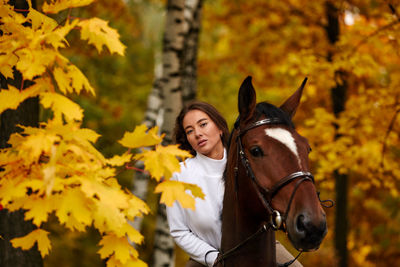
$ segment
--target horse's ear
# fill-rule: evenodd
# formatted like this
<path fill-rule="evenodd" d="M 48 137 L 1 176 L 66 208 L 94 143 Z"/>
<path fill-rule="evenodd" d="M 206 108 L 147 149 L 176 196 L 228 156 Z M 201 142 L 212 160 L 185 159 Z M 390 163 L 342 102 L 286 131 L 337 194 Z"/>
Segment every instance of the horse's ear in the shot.
<path fill-rule="evenodd" d="M 292 118 L 295 114 L 301 98 L 304 87 L 307 81 L 307 76 L 303 81 L 301 85 L 294 94 L 287 99 L 280 107 L 283 111 L 284 111 Z"/>
<path fill-rule="evenodd" d="M 245 122 L 252 117 L 255 109 L 256 101 L 256 94 L 251 81 L 253 77 L 249 76 L 243 81 L 243 82 L 239 90 L 238 103 L 238 107 L 240 115 L 240 121 Z"/>

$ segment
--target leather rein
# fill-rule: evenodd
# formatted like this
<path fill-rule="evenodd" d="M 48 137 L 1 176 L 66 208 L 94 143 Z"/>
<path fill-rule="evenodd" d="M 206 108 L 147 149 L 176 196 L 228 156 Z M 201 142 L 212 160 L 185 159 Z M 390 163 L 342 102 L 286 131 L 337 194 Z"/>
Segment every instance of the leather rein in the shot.
<path fill-rule="evenodd" d="M 271 228 L 275 231 L 281 229 L 286 233 L 286 220 L 295 194 L 302 182 L 309 181 L 315 183 L 313 175 L 310 172 L 300 171 L 295 172 L 283 178 L 270 189 L 261 186 L 256 177 L 245 154 L 241 140 L 245 133 L 254 128 L 264 125 L 282 124 L 284 122 L 278 118 L 267 118 L 255 122 L 251 124 L 242 131 L 238 126 L 234 128 L 239 132 L 236 138 L 238 153 L 242 163 L 246 170 L 247 176 L 250 177 L 258 197 L 263 205 L 270 215 L 270 221 L 264 224 L 254 233 L 237 245 L 224 253 L 219 253 L 216 264 L 222 261 L 224 266 L 224 259 L 228 258 L 240 248 L 259 235 L 267 231 Z M 284 187 L 299 178 L 299 179 L 296 183 L 289 200 L 285 213 L 281 216 L 280 212 L 272 208 L 271 202 L 274 196 Z M 331 200 L 320 201 L 319 192 L 317 192 L 318 198 L 321 203 L 325 207 L 333 207 L 333 201 Z M 290 265 L 295 262 L 302 252 L 301 252 L 292 260 L 283 264 L 278 264 L 279 267 L 285 267 Z M 234 169 L 235 175 L 235 183 L 237 188 L 238 170 L 238 160 Z M 331 204 L 324 205 L 327 201 Z"/>

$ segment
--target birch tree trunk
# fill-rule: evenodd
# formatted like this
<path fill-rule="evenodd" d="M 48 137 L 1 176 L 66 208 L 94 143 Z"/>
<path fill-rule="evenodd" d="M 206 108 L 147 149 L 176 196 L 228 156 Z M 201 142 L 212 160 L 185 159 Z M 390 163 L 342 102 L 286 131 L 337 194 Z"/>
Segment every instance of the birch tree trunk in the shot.
<path fill-rule="evenodd" d="M 196 95 L 196 76 L 197 66 L 196 62 L 197 56 L 198 36 L 201 20 L 200 12 L 201 14 L 202 1 L 196 0 L 177 0 L 169 0 L 167 7 L 167 14 L 164 39 L 163 40 L 163 87 L 162 91 L 164 116 L 163 123 L 161 130 L 165 133 L 164 144 L 170 144 L 172 141 L 172 132 L 175 124 L 175 120 L 184 103 L 194 99 Z M 156 267 L 174 266 L 174 243 L 169 233 L 169 229 L 164 205 L 160 204 L 157 213 L 156 226 L 153 255 L 153 266 Z"/>
<path fill-rule="evenodd" d="M 183 105 L 195 99 L 197 94 L 197 55 L 198 51 L 199 35 L 201 27 L 201 17 L 203 1 L 201 0 L 186 0 L 186 3 L 184 12 L 185 22 L 189 25 L 187 34 L 185 40 L 185 44 L 183 56 L 184 57 L 183 62 L 182 90 L 182 95 Z"/>
<path fill-rule="evenodd" d="M 165 133 L 164 145 L 172 143 L 172 132 L 175 119 L 182 106 L 182 89 L 181 85 L 182 77 L 182 57 L 184 45 L 185 30 L 184 23 L 184 0 L 169 0 L 167 4 L 167 12 L 164 37 L 163 38 L 163 53 L 162 62 L 163 70 L 162 81 L 163 87 L 162 87 L 163 111 L 164 111 L 163 122 L 161 129 L 162 133 Z M 156 228 L 154 241 L 153 258 L 153 266 L 173 266 L 174 258 L 174 242 L 169 234 L 169 230 L 166 218 L 166 213 L 164 205 L 160 204 L 158 208 L 156 223 Z"/>
<path fill-rule="evenodd" d="M 147 108 L 143 122 L 148 127 L 160 126 L 162 132 L 166 134 L 163 144 L 168 144 L 172 142 L 172 133 L 176 117 L 182 106 L 186 102 L 195 99 L 196 95 L 197 81 L 197 57 L 198 39 L 201 22 L 201 15 L 202 0 L 170 0 L 167 4 L 167 11 L 163 42 L 162 60 L 160 66 L 156 65 L 155 70 L 155 78 L 152 90 L 149 96 L 147 104 Z M 153 252 L 153 256 L 150 266 L 174 266 L 174 243 L 170 235 L 164 205 L 159 205 L 157 212 L 155 236 Z M 136 172 L 132 192 L 141 199 L 146 200 L 149 186 L 149 178 L 145 173 Z M 132 223 L 136 229 L 140 230 L 142 225 L 143 220 L 139 218 Z M 142 163 L 138 163 L 135 167 L 142 169 Z"/>

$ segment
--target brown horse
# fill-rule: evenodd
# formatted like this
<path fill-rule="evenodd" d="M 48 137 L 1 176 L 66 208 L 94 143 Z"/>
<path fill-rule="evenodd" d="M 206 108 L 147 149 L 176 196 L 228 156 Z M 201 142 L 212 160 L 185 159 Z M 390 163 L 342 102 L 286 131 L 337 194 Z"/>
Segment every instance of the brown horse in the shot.
<path fill-rule="evenodd" d="M 291 120 L 299 104 L 306 78 L 298 90 L 279 108 L 265 102 L 256 104 L 256 94 L 251 82 L 251 77 L 247 77 L 239 89 L 238 105 L 240 115 L 231 136 L 225 174 L 225 191 L 222 218 L 222 238 L 221 249 L 216 266 L 254 266 L 258 267 L 269 266 L 276 266 L 275 231 L 279 229 L 285 231 L 294 247 L 300 251 L 312 251 L 317 249 L 320 245 L 327 232 L 326 217 L 321 205 L 308 164 L 308 154 L 311 150 L 307 140 L 296 131 Z"/>

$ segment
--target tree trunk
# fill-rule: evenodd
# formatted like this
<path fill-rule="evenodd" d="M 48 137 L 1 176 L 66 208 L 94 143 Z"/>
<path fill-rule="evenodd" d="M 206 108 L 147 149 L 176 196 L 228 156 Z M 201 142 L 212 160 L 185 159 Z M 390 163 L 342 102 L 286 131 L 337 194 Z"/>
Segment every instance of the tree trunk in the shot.
<path fill-rule="evenodd" d="M 24 211 L 20 210 L 15 212 L 8 212 L 7 209 L 2 209 L 0 212 L 0 240 L 0 266 L 20 267 L 39 266 L 43 266 L 42 258 L 35 245 L 31 250 L 24 250 L 13 248 L 10 242 L 10 240 L 16 237 L 24 236 L 36 228 L 31 221 L 24 221 Z M 23 102 L 17 110 L 7 110 L 1 114 L 0 121 L 0 148 L 5 148 L 10 135 L 17 130 L 16 125 L 18 124 L 37 127 L 38 125 L 39 103 L 38 98 L 30 98 Z M 6 82 L 4 77 L 1 77 L 1 85 L 4 89 Z M 16 84 L 21 84 L 21 78 L 19 77 L 15 79 Z"/>
<path fill-rule="evenodd" d="M 338 258 L 338 267 L 348 267 L 348 261 L 347 239 L 348 227 L 347 203 L 348 195 L 348 175 L 340 174 L 337 170 L 333 173 L 335 180 L 336 206 L 335 221 L 335 230 L 334 237 L 336 253 Z M 331 89 L 331 95 L 334 117 L 339 117 L 340 113 L 345 110 L 346 95 L 347 91 L 346 73 L 338 71 L 339 72 L 335 73 L 337 82 L 336 87 Z M 339 39 L 340 32 L 339 19 L 339 10 L 335 7 L 334 2 L 328 1 L 326 3 L 326 12 L 328 23 L 326 30 L 329 41 L 333 46 Z M 332 61 L 332 55 L 330 53 L 327 60 Z M 336 138 L 340 137 L 338 134 Z"/>
<path fill-rule="evenodd" d="M 1 209 L 0 214 L 0 266 L 9 267 L 32 267 L 43 266 L 43 261 L 36 245 L 29 250 L 16 249 L 11 245 L 10 240 L 16 237 L 24 236 L 36 228 L 31 221 L 27 222 L 24 219 L 24 211 L 20 210 L 15 212 L 8 212 L 7 209 Z M 29 126 L 37 127 L 39 118 L 39 99 L 37 97 L 28 99 L 21 103 L 17 110 L 7 110 L 2 113 L 0 117 L 0 148 L 4 148 L 8 146 L 7 142 L 11 134 L 18 131 L 16 125 L 19 124 Z M 26 88 L 33 83 L 29 81 L 23 81 L 20 73 L 14 70 L 14 80 L 6 79 L 0 73 L 1 85 L 1 90 L 8 88 L 7 84 L 11 84 L 17 88 Z M 14 5 L 16 9 L 23 10 L 29 9 L 26 1 L 10 1 L 10 4 Z M 35 1 L 31 1 L 34 8 L 35 6 Z M 25 14 L 28 12 L 20 12 Z"/>
<path fill-rule="evenodd" d="M 182 77 L 182 58 L 184 43 L 185 32 L 184 23 L 184 0 L 169 0 L 167 4 L 167 11 L 165 29 L 163 40 L 163 46 L 162 65 L 163 69 L 162 82 L 162 94 L 164 115 L 161 130 L 165 135 L 164 140 L 164 145 L 172 143 L 172 132 L 175 119 L 182 106 L 182 89 L 181 85 Z M 159 205 L 156 220 L 156 225 L 153 254 L 153 267 L 166 266 L 174 266 L 174 244 L 172 238 L 170 237 L 168 225 L 166 219 L 166 213 L 164 205 Z"/>
<path fill-rule="evenodd" d="M 201 14 L 202 1 L 196 0 L 169 0 L 167 6 L 167 14 L 163 44 L 163 67 L 162 84 L 163 112 L 163 122 L 161 130 L 165 134 L 164 143 L 166 145 L 172 143 L 172 132 L 175 124 L 175 120 L 184 103 L 193 100 L 196 95 L 197 57 L 198 37 L 201 20 Z M 168 266 L 174 266 L 174 243 L 170 235 L 164 204 L 159 206 L 157 213 L 153 257 L 153 267 Z"/>
<path fill-rule="evenodd" d="M 171 143 L 172 139 L 172 133 L 176 117 L 183 104 L 194 99 L 196 95 L 197 71 L 197 57 L 198 37 L 200 29 L 202 1 L 195 0 L 168 1 L 167 8 L 167 14 L 163 44 L 162 66 L 158 66 L 156 59 L 155 76 L 152 90 L 149 96 L 147 104 L 147 108 L 143 122 L 148 127 L 160 126 L 162 132 L 167 134 L 164 140 L 165 145 Z M 152 262 L 151 266 L 174 266 L 174 244 L 169 232 L 164 205 L 159 205 L 157 212 L 155 236 Z M 149 186 L 149 178 L 147 174 L 136 172 L 132 192 L 141 199 L 146 200 Z M 137 218 L 133 224 L 136 229 L 141 229 L 143 219 Z M 141 162 L 136 163 L 136 168 L 144 168 Z"/>
<path fill-rule="evenodd" d="M 163 83 L 162 91 L 164 118 L 161 130 L 165 135 L 164 142 L 169 145 L 172 141 L 172 131 L 175 119 L 182 106 L 182 88 L 181 84 L 182 78 L 182 64 L 185 33 L 184 20 L 184 0 L 169 0 L 167 4 L 167 13 L 164 37 L 163 38 L 163 49 L 162 62 L 163 66 L 162 85 Z"/>
<path fill-rule="evenodd" d="M 183 105 L 195 99 L 197 94 L 197 55 L 198 51 L 199 35 L 201 26 L 202 0 L 187 0 L 186 2 L 184 14 L 186 23 L 187 22 L 189 26 L 187 35 L 185 39 L 185 44 L 183 56 L 184 57 L 183 62 L 182 91 L 182 95 Z"/>

